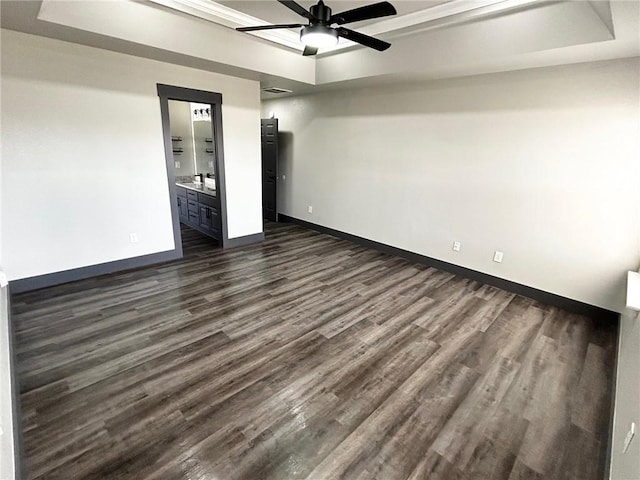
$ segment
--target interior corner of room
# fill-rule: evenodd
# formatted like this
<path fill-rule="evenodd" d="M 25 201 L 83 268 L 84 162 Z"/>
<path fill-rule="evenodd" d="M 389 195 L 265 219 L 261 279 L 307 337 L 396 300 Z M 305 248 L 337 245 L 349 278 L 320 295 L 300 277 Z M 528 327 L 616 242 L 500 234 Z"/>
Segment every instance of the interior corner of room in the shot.
<path fill-rule="evenodd" d="M 523 385 L 519 372 L 548 375 L 550 395 L 575 387 L 551 414 L 523 398 L 491 413 L 495 421 L 473 439 L 504 463 L 505 475 L 493 464 L 495 478 L 534 477 L 554 479 L 554 468 L 580 469 L 570 461 L 570 451 L 592 452 L 594 467 L 585 461 L 581 479 L 640 480 L 640 313 L 640 3 L 623 0 L 557 1 L 440 0 L 394 1 L 372 10 L 367 1 L 242 2 L 165 0 L 73 3 L 1 1 L 0 263 L 9 287 L 0 287 L 0 386 L 0 404 L 10 406 L 0 412 L 0 465 L 11 465 L 34 480 L 58 473 L 56 464 L 45 465 L 44 441 L 32 430 L 23 451 L 20 418 L 56 422 L 29 404 L 41 392 L 61 384 L 78 398 L 93 381 L 71 367 L 87 360 L 87 371 L 102 374 L 84 342 L 114 342 L 135 373 L 148 367 L 135 356 L 154 349 L 151 312 L 163 312 L 162 333 L 176 326 L 168 362 L 186 356 L 205 369 L 204 357 L 237 342 L 248 352 L 242 367 L 253 376 L 273 360 L 275 390 L 261 377 L 237 397 L 230 385 L 245 378 L 229 376 L 229 399 L 250 410 L 255 395 L 282 394 L 292 411 L 278 413 L 288 422 L 297 405 L 284 379 L 289 371 L 321 380 L 305 360 L 334 374 L 361 360 L 344 352 L 384 345 L 389 356 L 361 367 L 374 376 L 359 398 L 344 385 L 360 385 L 353 371 L 305 403 L 311 413 L 302 435 L 267 423 L 228 424 L 230 447 L 212 433 L 206 437 L 222 460 L 209 468 L 229 468 L 237 457 L 239 478 L 250 478 L 253 467 L 278 479 L 286 448 L 308 443 L 324 457 L 303 453 L 307 478 L 397 478 L 468 475 L 486 459 L 474 459 L 454 426 L 444 424 L 423 457 L 399 459 L 397 445 L 437 428 L 393 434 L 371 448 L 391 458 L 385 466 L 356 449 L 358 434 L 385 420 L 373 414 L 388 411 L 366 396 L 381 383 L 418 397 L 427 391 L 387 380 L 396 361 L 394 335 L 425 339 L 411 346 L 403 361 L 427 361 L 426 355 L 463 318 L 482 323 L 490 314 L 495 323 L 470 327 L 478 337 L 454 337 L 469 351 L 449 388 L 472 392 L 491 375 L 504 399 Z M 182 403 L 165 418 L 180 432 L 204 433 L 206 407 L 174 394 Z M 563 422 L 545 447 L 514 448 L 550 433 L 534 422 L 544 417 Z M 442 417 L 465 423 L 477 407 L 463 403 Z M 115 380 L 117 359 L 107 356 L 103 385 Z M 94 430 L 92 452 L 101 450 L 110 430 Z M 507 440 L 493 428 L 519 414 L 524 416 L 502 430 L 514 433 Z M 312 315 L 327 322 L 294 338 Z M 315 360 L 321 345 L 345 363 Z M 339 428 L 370 407 L 369 415 L 347 432 Z M 330 46 L 309 45 L 308 34 L 320 32 Z M 409 323 L 393 331 L 380 312 Z M 63 332 L 50 343 L 43 333 L 59 324 Z M 566 358 L 579 359 L 577 371 L 560 370 Z M 144 478 L 149 470 L 130 458 L 132 471 Z M 195 368 L 182 379 L 198 378 L 194 388 L 207 388 Z M 141 459 L 151 459 L 152 448 L 136 444 Z M 149 399 L 164 387 L 148 379 Z M 601 389 L 585 401 L 577 397 L 590 387 Z M 553 441 L 558 442 L 557 463 L 549 461 Z M 355 403 L 353 412 L 340 403 L 343 394 Z M 357 7 L 366 9 L 341 17 L 335 13 Z M 164 374 L 155 352 L 148 360 Z M 294 441 L 269 443 L 269 434 Z M 511 444 L 512 452 L 503 451 L 497 437 Z M 275 352 L 291 354 L 281 366 Z M 390 300 L 373 303 L 371 291 Z M 77 471 L 97 473 L 80 461 Z M 263 367 L 251 367 L 253 351 Z M 306 383 L 290 380 L 303 393 Z M 417 317 L 425 312 L 437 325 Z"/>

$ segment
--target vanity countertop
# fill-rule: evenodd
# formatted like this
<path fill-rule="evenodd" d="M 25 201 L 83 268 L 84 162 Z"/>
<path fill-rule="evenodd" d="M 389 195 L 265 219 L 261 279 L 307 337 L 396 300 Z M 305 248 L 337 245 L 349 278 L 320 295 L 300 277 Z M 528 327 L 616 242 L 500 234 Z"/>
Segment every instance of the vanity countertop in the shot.
<path fill-rule="evenodd" d="M 216 189 L 211 189 L 204 187 L 204 183 L 198 184 L 192 182 L 186 183 L 176 182 L 177 186 L 202 193 L 210 196 L 217 197 Z"/>

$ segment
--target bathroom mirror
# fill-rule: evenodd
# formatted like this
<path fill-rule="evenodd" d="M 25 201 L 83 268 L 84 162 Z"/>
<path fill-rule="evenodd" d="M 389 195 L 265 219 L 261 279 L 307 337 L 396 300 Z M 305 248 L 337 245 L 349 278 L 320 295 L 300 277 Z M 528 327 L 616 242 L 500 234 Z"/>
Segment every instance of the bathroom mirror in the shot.
<path fill-rule="evenodd" d="M 168 100 L 168 106 L 172 148 L 176 179 L 186 180 L 188 176 L 191 180 L 195 174 L 215 176 L 215 138 L 213 117 L 214 113 L 211 109 L 211 105 L 173 100 Z"/>

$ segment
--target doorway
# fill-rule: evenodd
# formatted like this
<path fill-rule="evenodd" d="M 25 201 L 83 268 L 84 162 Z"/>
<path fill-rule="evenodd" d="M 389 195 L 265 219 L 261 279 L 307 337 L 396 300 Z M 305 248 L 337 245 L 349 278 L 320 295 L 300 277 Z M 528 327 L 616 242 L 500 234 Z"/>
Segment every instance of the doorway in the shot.
<path fill-rule="evenodd" d="M 156 87 L 160 100 L 162 123 L 173 229 L 176 250 L 183 256 L 181 224 L 217 239 L 223 249 L 228 241 L 223 138 L 222 131 L 222 95 L 218 93 L 160 84 Z M 173 111 L 181 108 L 188 108 L 188 124 L 183 125 L 184 134 L 172 134 L 171 118 Z M 196 178 L 199 173 L 202 177 Z"/>
<path fill-rule="evenodd" d="M 278 159 L 278 119 L 272 118 L 267 119 L 261 119 L 261 140 L 262 162 L 262 190 L 263 218 L 274 222 L 278 222 L 277 199 Z"/>

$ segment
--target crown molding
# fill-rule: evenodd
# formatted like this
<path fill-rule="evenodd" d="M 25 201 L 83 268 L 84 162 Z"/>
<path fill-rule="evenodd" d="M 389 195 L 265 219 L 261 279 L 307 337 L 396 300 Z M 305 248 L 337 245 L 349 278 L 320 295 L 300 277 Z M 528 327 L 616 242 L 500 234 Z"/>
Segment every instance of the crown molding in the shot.
<path fill-rule="evenodd" d="M 264 25 L 270 23 L 260 19 L 243 13 L 213 1 L 205 0 L 149 0 L 150 2 L 228 27 L 233 28 L 244 26 L 253 26 Z M 285 46 L 296 50 L 303 51 L 304 47 L 300 42 L 298 31 L 284 30 L 277 30 L 249 32 L 250 34 Z"/>
<path fill-rule="evenodd" d="M 400 16 L 387 17 L 379 21 L 359 29 L 359 30 L 368 34 L 382 34 L 412 27 L 426 23 L 476 11 L 476 16 L 483 15 L 532 3 L 539 3 L 540 0 L 454 0 L 449 2 Z"/>
<path fill-rule="evenodd" d="M 450 2 L 400 16 L 389 17 L 358 29 L 359 32 L 372 36 L 387 34 L 391 34 L 403 31 L 402 35 L 409 35 L 422 32 L 429 29 L 450 26 L 465 21 L 534 4 L 550 3 L 546 0 L 453 0 Z M 324 54 L 340 50 L 358 44 L 346 41 L 319 53 Z"/>
<path fill-rule="evenodd" d="M 463 21 L 534 4 L 548 3 L 548 0 L 452 0 L 452 1 L 430 7 L 404 15 L 385 18 L 358 29 L 362 33 L 373 36 L 402 31 L 405 36 L 414 33 L 413 28 L 417 31 L 424 31 L 430 24 L 437 23 L 430 28 L 440 28 Z M 234 29 L 241 26 L 255 26 L 268 24 L 269 22 L 246 14 L 211 0 L 149 0 L 150 2 Z M 304 50 L 297 31 L 283 29 L 248 32 L 249 34 L 299 51 Z M 329 54 L 358 44 L 341 38 L 337 45 L 323 50 L 320 54 Z"/>

